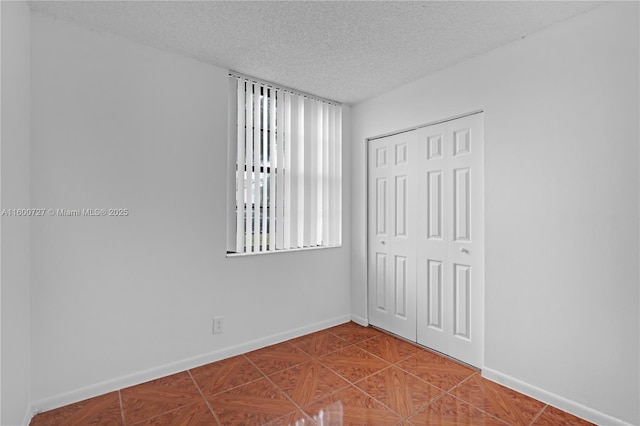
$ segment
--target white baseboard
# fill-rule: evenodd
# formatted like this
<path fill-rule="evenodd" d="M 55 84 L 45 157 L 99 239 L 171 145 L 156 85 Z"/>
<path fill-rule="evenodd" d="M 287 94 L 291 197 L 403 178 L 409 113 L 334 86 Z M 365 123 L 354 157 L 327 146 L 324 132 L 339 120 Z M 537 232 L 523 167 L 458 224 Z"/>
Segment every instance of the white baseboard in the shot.
<path fill-rule="evenodd" d="M 27 408 L 21 424 L 24 426 L 28 426 L 29 425 L 34 414 L 33 410 L 31 406 L 27 407 Z"/>
<path fill-rule="evenodd" d="M 351 317 L 351 321 L 352 321 L 362 326 L 368 326 L 369 324 L 368 320 L 365 318 L 352 314 Z"/>
<path fill-rule="evenodd" d="M 33 403 L 25 425 L 27 425 L 32 416 L 38 413 L 60 407 L 100 395 L 190 369 L 275 344 L 347 322 L 351 320 L 350 314 L 338 317 L 257 339 L 245 343 L 171 363 L 99 383 L 58 395 L 42 399 Z"/>
<path fill-rule="evenodd" d="M 493 381 L 550 405 L 596 424 L 600 425 L 617 426 L 631 426 L 630 424 L 581 404 L 532 385 L 497 371 L 484 367 L 482 370 L 482 376 L 487 379 Z"/>

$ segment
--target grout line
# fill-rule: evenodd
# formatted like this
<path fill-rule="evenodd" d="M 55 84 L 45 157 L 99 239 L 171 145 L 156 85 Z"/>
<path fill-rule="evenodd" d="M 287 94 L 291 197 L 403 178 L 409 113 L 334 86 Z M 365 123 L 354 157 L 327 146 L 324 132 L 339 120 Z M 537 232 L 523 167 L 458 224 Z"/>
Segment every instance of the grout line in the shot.
<path fill-rule="evenodd" d="M 356 384 L 357 383 L 362 381 L 369 377 L 373 376 L 393 367 L 394 365 L 379 357 L 365 349 L 360 347 L 355 344 L 351 344 L 351 346 L 355 346 L 359 349 L 387 363 L 387 365 L 381 369 L 373 373 L 359 378 L 354 382 L 343 376 L 333 369 L 327 365 L 319 361 L 323 366 L 337 375 L 347 382 L 348 386 L 339 389 L 333 392 L 322 398 L 323 399 L 328 397 L 349 387 L 353 387 L 357 391 L 361 392 L 375 401 L 386 409 L 397 415 L 402 419 L 402 415 L 367 392 Z"/>
<path fill-rule="evenodd" d="M 215 396 L 232 390 L 257 381 L 262 380 L 266 375 L 247 357 L 243 355 L 245 354 L 241 354 L 233 357 L 203 365 L 193 368 L 196 369 L 212 364 L 216 364 L 225 361 L 229 359 L 238 357 L 242 357 L 254 367 L 263 376 L 243 383 L 229 388 L 225 388 L 224 390 L 217 392 L 210 396 Z M 188 371 L 192 378 L 198 387 L 197 383 L 191 373 L 191 369 L 185 371 Z"/>
<path fill-rule="evenodd" d="M 347 385 L 334 390 L 321 397 L 311 401 L 304 406 L 300 408 L 302 412 L 310 418 L 315 419 L 315 417 L 305 411 L 304 408 L 312 405 L 322 400 L 329 398 L 334 395 L 338 393 L 346 390 L 350 388 L 356 388 L 356 390 L 360 391 L 360 389 L 355 387 L 356 386 L 347 380 Z"/>
<path fill-rule="evenodd" d="M 152 416 L 136 422 L 131 426 L 137 426 L 145 424 L 148 424 L 148 422 L 153 421 L 165 415 L 171 414 L 184 408 L 194 406 L 201 403 L 199 402 L 192 402 L 186 404 L 180 405 L 170 410 L 158 413 L 154 413 Z M 215 415 L 214 418 L 215 420 Z"/>
<path fill-rule="evenodd" d="M 119 403 L 120 407 L 122 424 L 123 426 L 126 425 L 124 411 L 121 392 L 120 390 L 117 390 L 118 394 Z"/>
<path fill-rule="evenodd" d="M 466 382 L 468 381 L 477 374 L 481 374 L 478 372 L 474 372 L 476 373 L 471 374 L 463 379 L 455 385 L 449 389 L 448 388 L 447 392 L 451 391 L 456 388 L 457 388 L 462 385 Z"/>
<path fill-rule="evenodd" d="M 402 421 L 408 421 L 409 418 L 415 415 L 428 406 L 440 399 L 447 394 L 447 391 L 440 388 L 419 377 L 399 368 L 394 364 L 391 365 L 373 374 L 360 379 L 352 385 L 388 409 L 402 418 Z M 413 412 L 408 415 L 403 417 L 401 413 L 395 410 L 361 388 L 356 384 L 361 382 L 367 378 L 394 367 L 402 372 L 418 380 L 423 383 L 436 389 L 438 393 L 435 397 L 423 403 Z"/>
<path fill-rule="evenodd" d="M 276 384 L 271 379 L 268 375 L 257 366 L 252 360 L 245 356 L 245 357 L 264 377 L 262 378 L 266 379 L 280 392 L 296 407 L 296 411 L 302 412 L 305 416 L 310 417 L 289 395 Z M 300 349 L 304 353 L 310 357 L 310 360 L 295 365 L 274 373 L 272 374 L 278 374 L 291 368 L 308 363 L 314 360 L 310 355 Z M 292 413 L 285 413 L 284 415 L 273 420 L 267 423 L 271 423 Z M 258 379 L 254 381 L 248 383 L 252 383 L 258 380 L 262 380 L 263 379 Z"/>
<path fill-rule="evenodd" d="M 266 373 L 255 364 L 250 358 L 245 355 L 247 354 L 242 354 L 243 357 L 260 372 L 263 376 L 263 378 L 266 378 L 267 377 Z M 263 380 L 261 379 L 257 379 L 255 380 L 250 382 L 244 383 L 246 384 L 251 383 L 258 380 Z M 245 384 L 237 386 L 236 387 L 244 386 L 243 385 Z"/>
<path fill-rule="evenodd" d="M 439 391 L 439 393 L 433 398 L 427 402 L 423 404 L 412 413 L 408 415 L 408 416 L 404 419 L 408 421 L 409 418 L 416 415 L 434 403 L 442 398 L 446 395 L 447 395 L 447 392 L 433 385 L 430 385 Z M 417 378 L 421 381 L 423 379 Z"/>
<path fill-rule="evenodd" d="M 418 379 L 435 388 L 440 390 L 445 393 L 449 391 L 448 390 L 436 385 L 422 378 L 416 374 L 399 366 L 394 364 L 393 366 L 394 366 L 399 369 L 405 373 L 410 375 Z M 468 379 L 468 377 L 463 380 L 463 381 Z M 413 357 L 413 355 L 410 357 L 406 359 Z M 450 389 L 454 389 L 452 388 L 458 385 L 456 385 Z"/>
<path fill-rule="evenodd" d="M 538 412 L 530 422 L 529 425 L 533 425 L 547 408 L 550 405 L 546 404 L 545 404 L 543 408 Z"/>
<path fill-rule="evenodd" d="M 198 401 L 189 403 L 181 404 L 177 407 L 164 411 L 158 413 L 154 413 L 151 417 L 141 420 L 140 420 L 135 423 L 136 425 L 150 420 L 155 419 L 163 415 L 171 413 L 181 409 L 185 407 L 191 406 L 199 403 Z M 208 403 L 195 380 L 191 374 L 190 370 L 185 370 L 178 373 L 152 380 L 152 382 L 157 380 L 161 380 L 171 376 L 180 375 L 186 373 L 191 379 L 193 384 L 211 411 L 211 408 Z M 211 413 L 219 424 L 219 422 L 214 412 Z M 134 387 L 143 385 L 149 382 L 146 382 L 139 385 L 135 385 Z M 124 418 L 124 411 L 122 406 L 122 412 Z"/>
<path fill-rule="evenodd" d="M 437 396 L 426 403 L 422 405 L 415 411 L 407 416 L 401 421 L 405 421 L 410 422 L 410 418 L 415 416 L 424 410 L 429 406 L 435 403 L 446 395 L 447 395 L 447 392 L 443 392 L 437 395 Z"/>
<path fill-rule="evenodd" d="M 353 386 L 358 390 L 366 395 L 390 411 L 398 415 L 401 419 L 403 418 L 402 414 L 401 414 L 392 408 L 375 397 L 363 389 L 359 387 L 354 383 L 351 385 Z M 386 370 L 387 368 L 384 369 L 379 372 Z M 361 381 L 363 380 L 359 380 L 359 382 Z"/>
<path fill-rule="evenodd" d="M 331 334 L 335 337 L 339 339 L 348 343 L 350 344 L 348 345 L 352 345 L 354 344 L 350 341 L 332 332 L 328 332 Z"/>
<path fill-rule="evenodd" d="M 314 358 L 305 352 L 300 349 L 296 348 L 297 349 L 301 351 L 304 355 L 309 357 L 309 359 L 305 361 L 289 366 L 280 370 L 275 371 L 268 374 L 264 371 L 254 362 L 249 358 L 245 356 L 246 359 L 267 378 L 271 375 L 277 374 L 300 365 L 307 363 L 314 360 Z M 252 382 L 247 382 L 250 383 Z"/>
<path fill-rule="evenodd" d="M 410 354 L 399 359 L 395 361 L 389 361 L 365 348 L 359 345 L 367 341 L 375 339 L 379 337 L 387 337 L 401 342 L 410 344 L 417 349 L 424 349 L 424 348 L 412 342 L 389 333 L 383 331 L 380 335 L 371 337 L 360 342 L 355 346 L 357 346 L 373 355 L 378 357 L 393 365 L 396 365 L 412 357 L 417 355 L 417 353 Z M 374 326 L 373 328 L 377 330 Z"/>
<path fill-rule="evenodd" d="M 534 401 L 541 402 L 535 398 L 530 397 L 512 389 L 507 388 L 503 385 L 499 383 L 488 381 L 500 387 L 501 388 L 505 388 Z M 543 407 L 533 418 L 528 425 L 532 425 L 535 420 L 541 415 L 548 405 L 543 403 Z M 459 386 L 470 379 L 477 374 L 478 374 L 481 380 L 487 380 L 482 377 L 480 372 L 477 372 L 468 377 L 461 382 L 453 388 L 451 390 Z M 498 418 L 498 417 L 491 414 L 487 412 L 481 408 L 476 406 L 469 401 L 464 401 L 493 417 Z M 522 412 L 518 406 L 517 408 L 521 414 Z M 457 397 L 458 399 L 462 400 L 461 398 Z M 506 423 L 503 419 L 502 421 Z"/>
<path fill-rule="evenodd" d="M 448 392 L 446 392 L 446 395 L 448 395 L 478 410 L 484 414 L 497 420 L 505 424 L 506 425 L 510 425 L 506 421 L 476 406 L 470 402 L 463 399 L 459 397 Z"/>
<path fill-rule="evenodd" d="M 323 360 L 318 359 L 317 361 L 323 366 L 329 370 L 330 371 L 337 375 L 345 381 L 350 385 L 354 384 L 353 383 L 345 377 L 344 377 L 336 371 L 322 361 Z M 332 394 L 336 392 L 334 392 L 329 393 Z"/>
<path fill-rule="evenodd" d="M 379 331 L 383 334 L 397 339 L 404 342 L 412 345 L 419 349 L 438 356 L 445 358 L 463 366 L 471 369 L 477 372 L 481 372 L 481 369 L 461 361 L 446 354 L 442 353 L 413 341 L 407 339 L 401 336 L 392 333 L 386 330 L 379 328 L 375 326 L 369 326 L 372 328 Z"/>
<path fill-rule="evenodd" d="M 309 352 L 294 344 L 294 345 L 298 349 L 302 351 L 313 359 L 315 360 L 319 360 L 319 358 L 326 356 L 346 348 L 350 346 L 352 346 L 352 344 L 343 339 L 342 339 L 335 335 L 331 333 L 327 332 L 327 334 L 329 334 L 334 337 L 339 339 L 340 340 L 349 344 L 346 345 L 337 349 L 331 350 L 327 352 L 318 354 L 312 354 Z"/>
<path fill-rule="evenodd" d="M 270 377 L 263 373 L 268 381 L 282 394 L 293 404 L 296 409 L 290 413 L 285 413 L 284 415 L 277 418 L 273 420 L 268 422 L 269 423 L 275 422 L 275 421 L 292 413 L 299 411 L 308 416 L 306 412 L 282 389 L 273 381 Z M 303 363 L 290 367 L 291 368 L 308 363 L 308 361 Z M 288 370 L 286 369 L 281 371 Z M 279 373 L 273 373 L 278 374 Z"/>
<path fill-rule="evenodd" d="M 192 375 L 190 370 L 186 370 L 191 379 L 198 390 L 209 410 L 213 416 L 218 425 L 222 425 L 219 419 L 213 409 L 211 405 L 205 396 L 203 392 L 198 384 Z"/>
<path fill-rule="evenodd" d="M 442 398 L 447 394 L 446 390 L 445 392 L 441 392 L 436 396 L 426 403 L 421 406 L 412 414 L 409 416 L 413 416 L 417 414 L 423 410 L 430 405 L 431 405 Z M 436 389 L 440 390 L 441 389 L 436 387 Z"/>
<path fill-rule="evenodd" d="M 391 412 L 401 417 L 400 414 L 355 384 L 388 369 L 394 367 L 441 392 L 436 397 L 423 404 L 412 413 L 405 417 L 401 421 L 406 421 L 446 396 L 449 396 L 481 412 L 485 415 L 507 425 L 506 421 L 463 399 L 453 394 L 456 389 L 477 375 L 481 374 L 480 370 L 431 349 L 406 340 L 375 327 L 348 326 L 338 325 L 306 335 L 323 332 L 346 343 L 344 347 L 324 354 L 315 356 L 308 353 L 293 343 L 292 339 L 279 343 L 294 348 L 309 357 L 307 361 L 288 367 L 272 374 L 278 374 L 289 369 L 311 362 L 316 362 L 345 381 L 346 385 L 334 390 L 323 396 L 315 399 L 304 405 L 306 407 L 331 396 L 350 388 L 361 392 Z M 460 365 L 471 368 L 473 372 L 469 375 L 447 390 L 435 385 L 398 365 L 403 362 L 418 356 L 420 352 L 415 353 L 401 359 L 394 363 L 390 362 L 361 346 L 365 342 L 372 340 L 381 336 L 388 336 L 413 345 L 420 350 L 455 362 Z M 333 354 L 348 349 L 351 345 L 384 362 L 386 366 L 368 375 L 357 377 L 355 381 L 351 381 L 327 365 L 322 359 L 329 360 Z M 246 355 L 254 350 L 240 355 L 246 361 L 260 372 L 261 377 L 219 392 L 216 395 L 265 379 L 280 392 L 292 403 L 296 410 L 306 418 L 311 416 L 298 404 L 263 371 Z M 341 330 L 348 330 L 371 329 L 381 332 L 356 342 L 351 341 L 341 337 L 330 330 L 334 328 Z M 215 420 L 220 426 L 222 423 L 189 369 L 185 371 L 191 379 Z M 117 390 L 122 424 L 126 425 L 122 389 Z M 532 426 L 543 414 L 550 405 L 544 404 L 528 424 Z M 269 424 L 293 413 L 291 412 L 272 420 Z M 168 413 L 173 410 L 158 414 L 152 418 Z M 207 364 L 215 364 L 223 360 Z M 68 404 L 67 407 L 75 404 Z"/>

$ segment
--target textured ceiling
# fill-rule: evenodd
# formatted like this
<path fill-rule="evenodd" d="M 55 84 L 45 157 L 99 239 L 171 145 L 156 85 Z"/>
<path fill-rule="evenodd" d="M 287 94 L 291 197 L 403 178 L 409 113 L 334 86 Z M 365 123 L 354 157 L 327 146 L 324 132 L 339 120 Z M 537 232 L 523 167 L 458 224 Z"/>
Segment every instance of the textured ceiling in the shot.
<path fill-rule="evenodd" d="M 327 2 L 188 2 L 184 1 L 162 2 L 70 2 L 45 1 L 30 3 L 33 11 L 69 20 L 98 31 L 116 34 L 141 43 L 186 54 L 201 60 L 306 92 L 347 103 L 355 103 L 525 36 L 598 6 L 596 2 L 477 2 L 398 2 L 394 1 L 352 2 L 333 1 Z"/>

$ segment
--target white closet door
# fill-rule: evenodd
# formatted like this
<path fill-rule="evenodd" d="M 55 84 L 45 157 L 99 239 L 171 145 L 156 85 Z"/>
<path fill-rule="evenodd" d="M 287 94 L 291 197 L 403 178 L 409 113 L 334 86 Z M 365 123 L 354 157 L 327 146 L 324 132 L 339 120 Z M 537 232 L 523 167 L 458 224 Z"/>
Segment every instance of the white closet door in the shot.
<path fill-rule="evenodd" d="M 369 320 L 371 324 L 413 341 L 416 341 L 416 285 L 417 207 L 417 133 L 416 130 L 370 141 L 368 149 L 368 213 L 368 230 Z"/>
<path fill-rule="evenodd" d="M 470 116 L 418 129 L 418 186 L 419 196 L 417 206 L 419 216 L 417 254 L 417 342 L 477 367 L 483 367 L 484 339 L 484 232 L 483 113 Z"/>

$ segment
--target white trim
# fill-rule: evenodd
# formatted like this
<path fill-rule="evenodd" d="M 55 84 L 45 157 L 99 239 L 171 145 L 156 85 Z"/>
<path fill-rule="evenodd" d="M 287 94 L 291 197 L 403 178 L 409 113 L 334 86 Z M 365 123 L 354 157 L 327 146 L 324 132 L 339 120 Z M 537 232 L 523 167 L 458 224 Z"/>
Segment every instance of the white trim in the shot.
<path fill-rule="evenodd" d="M 30 412 L 34 415 L 41 412 L 61 407 L 73 403 L 135 385 L 217 361 L 275 344 L 351 321 L 351 315 L 343 315 L 329 320 L 319 322 L 250 341 L 245 343 L 189 358 L 99 383 L 54 396 L 42 399 L 33 403 Z"/>
<path fill-rule="evenodd" d="M 472 112 L 462 114 L 444 119 L 433 121 L 428 123 L 415 126 L 375 136 L 366 138 L 365 142 L 367 143 L 372 140 L 379 139 L 415 130 L 422 128 L 427 127 L 462 118 L 477 114 L 484 113 L 484 109 L 480 109 Z"/>
<path fill-rule="evenodd" d="M 520 380 L 484 366 L 481 372 L 482 377 L 512 389 L 550 405 L 596 424 L 612 426 L 631 426 L 630 424 L 622 420 L 603 413 L 579 403 L 550 392 Z"/>
<path fill-rule="evenodd" d="M 369 326 L 369 324 L 368 319 L 364 318 L 354 314 L 352 314 L 351 317 L 351 321 L 352 321 L 360 325 L 365 327 Z"/>
<path fill-rule="evenodd" d="M 27 408 L 21 424 L 24 426 L 28 426 L 35 415 L 36 413 L 33 409 L 31 403 Z"/>
<path fill-rule="evenodd" d="M 280 253 L 285 253 L 307 251 L 340 248 L 343 246 L 341 245 L 335 245 L 333 246 L 326 246 L 306 247 L 287 249 L 277 249 L 272 251 L 248 252 L 239 252 L 241 253 L 230 252 L 226 253 L 226 258 L 243 257 L 261 255 L 266 255 Z"/>

